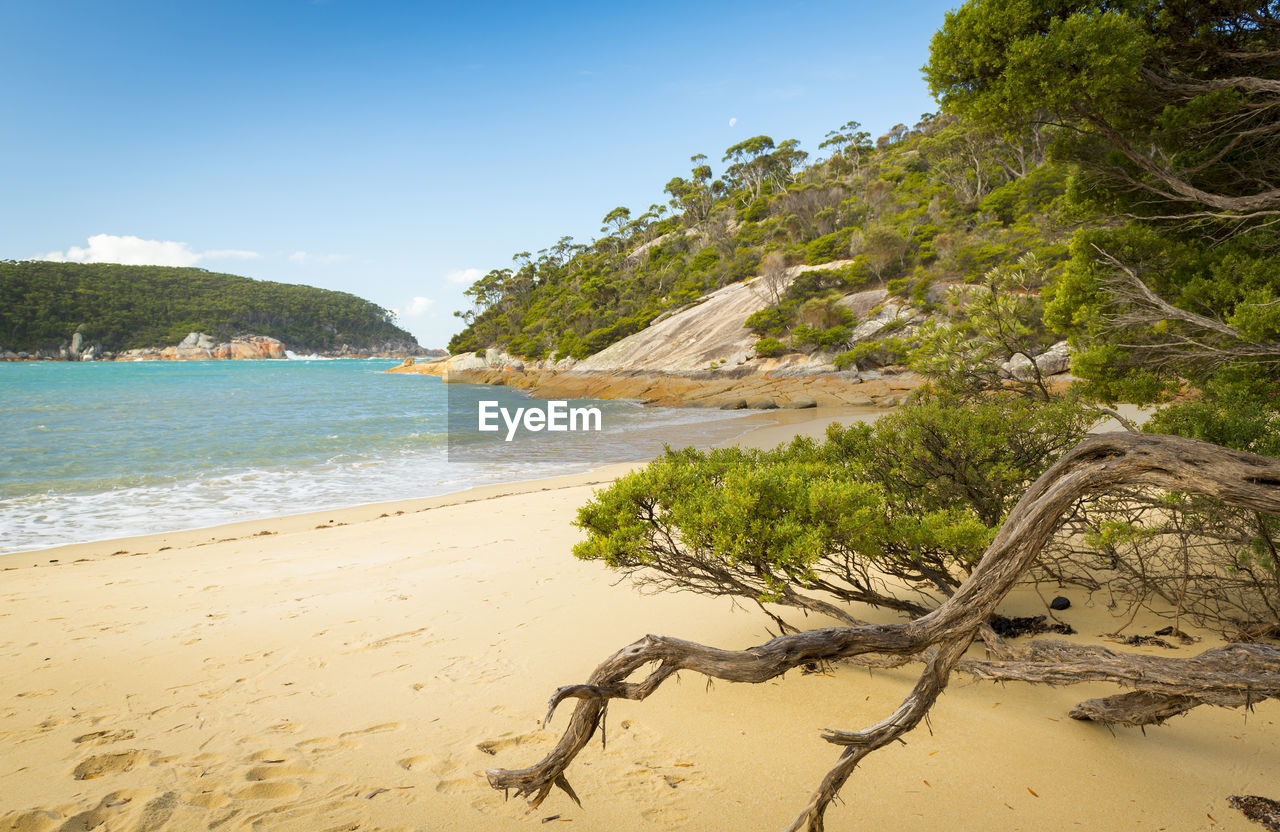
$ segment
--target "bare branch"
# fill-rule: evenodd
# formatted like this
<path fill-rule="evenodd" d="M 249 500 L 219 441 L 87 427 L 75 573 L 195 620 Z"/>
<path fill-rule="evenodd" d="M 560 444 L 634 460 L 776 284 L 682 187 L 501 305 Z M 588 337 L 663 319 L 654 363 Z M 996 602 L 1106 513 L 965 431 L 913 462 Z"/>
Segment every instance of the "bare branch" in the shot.
<path fill-rule="evenodd" d="M 1031 564 L 1070 508 L 1083 497 L 1126 487 L 1166 488 L 1213 497 L 1232 505 L 1270 514 L 1280 513 L 1280 461 L 1179 437 L 1114 432 L 1088 439 L 1062 458 L 1028 489 L 971 575 L 948 600 L 931 613 L 902 624 L 830 628 L 782 636 L 747 650 L 723 650 L 668 637 L 649 635 L 614 654 L 597 667 L 586 684 L 560 688 L 551 700 L 551 710 L 569 697 L 580 700 L 560 741 L 542 761 L 526 769 L 487 771 L 488 780 L 495 789 L 514 789 L 537 807 L 555 786 L 565 787 L 564 772 L 594 734 L 609 698 L 644 699 L 678 670 L 691 670 L 715 679 L 761 683 L 804 663 L 835 660 L 872 652 L 903 656 L 933 651 L 917 684 L 892 716 L 860 732 L 827 731 L 824 737 L 846 749 L 788 830 L 822 831 L 824 812 L 857 765 L 869 753 L 901 737 L 924 718 L 975 635 Z M 1233 704 L 1243 694 L 1245 703 L 1280 692 L 1280 648 L 1233 645 L 1178 663 L 1124 655 L 1102 648 L 1065 648 L 1052 644 L 1035 646 L 1029 655 L 1049 660 L 1018 670 L 1029 681 L 1054 682 L 1099 679 L 1130 685 L 1166 699 L 1137 702 L 1148 713 L 1164 713 L 1190 703 L 1167 698 L 1171 695 L 1186 695 L 1210 704 Z M 626 682 L 629 675 L 654 662 L 659 665 L 641 683 Z M 1013 673 L 1009 665 L 987 661 L 987 673 Z M 1074 671 L 1067 671 L 1064 660 L 1077 660 Z"/>

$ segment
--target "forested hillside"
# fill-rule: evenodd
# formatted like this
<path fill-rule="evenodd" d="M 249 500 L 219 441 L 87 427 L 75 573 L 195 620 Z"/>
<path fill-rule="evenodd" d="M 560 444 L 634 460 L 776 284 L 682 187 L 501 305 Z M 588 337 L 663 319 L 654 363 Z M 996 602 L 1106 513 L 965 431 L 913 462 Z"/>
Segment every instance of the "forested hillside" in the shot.
<path fill-rule="evenodd" d="M 461 315 L 469 324 L 449 345 L 455 353 L 497 345 L 528 359 L 588 356 L 721 286 L 756 276 L 767 307 L 749 318 L 759 356 L 798 351 L 825 353 L 837 365 L 905 363 L 933 378 L 977 366 L 984 341 L 1000 340 L 1030 354 L 1065 336 L 1076 349 L 1071 371 L 1085 382 L 1077 390 L 1098 400 L 1149 403 L 1184 398 L 1159 418 L 1161 428 L 1243 448 L 1274 442 L 1280 329 L 1280 161 L 1275 48 L 1280 17 L 1271 3 L 1128 2 L 1079 8 L 1044 4 L 1015 13 L 995 0 L 962 5 L 935 36 L 925 76 L 941 108 L 874 140 L 853 121 L 829 133 L 812 161 L 795 141 L 756 136 L 724 150 L 718 176 L 706 156 L 693 156 L 693 171 L 666 183 L 667 202 L 635 215 L 624 206 L 607 213 L 600 238 L 585 246 L 565 238 L 535 255 L 519 254 L 513 267 L 494 270 L 467 290 L 475 305 Z M 837 301 L 843 294 L 882 286 L 920 311 L 951 320 L 949 327 L 923 327 L 900 339 L 889 326 L 871 343 L 850 341 L 850 315 Z M 989 298 L 986 333 L 957 313 L 974 291 L 943 292 L 958 283 L 981 287 Z M 849 265 L 788 279 L 786 267 L 836 261 Z"/>
<path fill-rule="evenodd" d="M 781 635 L 747 650 L 725 650 L 652 634 L 601 661 L 585 684 L 561 686 L 551 704 L 578 699 L 558 745 L 533 766 L 487 771 L 490 785 L 541 802 L 556 786 L 575 799 L 567 769 L 603 723 L 611 699 L 644 700 L 680 671 L 757 684 L 813 662 L 916 656 L 925 668 L 896 709 L 861 730 L 828 730 L 822 737 L 842 750 L 788 829 L 822 832 L 828 807 L 865 757 L 923 724 L 954 671 L 990 680 L 1059 684 L 1107 680 L 1124 692 L 1080 702 L 1067 713 L 1075 720 L 1145 728 L 1204 705 L 1251 706 L 1280 694 L 1280 388 L 1280 4 L 1271 0 L 968 0 L 948 15 L 932 42 L 925 74 L 942 113 L 894 130 L 874 144 L 852 124 L 828 137 L 829 159 L 809 165 L 794 144 L 758 137 L 728 150 L 719 180 L 699 160 L 692 179 L 670 182 L 674 217 L 657 208 L 634 222 L 619 208 L 613 233 L 583 250 L 563 245 L 512 272 L 494 272 L 473 289 L 479 312 L 459 346 L 497 341 L 527 355 L 542 349 L 579 355 L 710 287 L 757 273 L 768 304 L 746 321 L 762 336 L 756 354 L 806 349 L 855 365 L 877 350 L 924 381 L 891 415 L 763 452 L 730 447 L 674 450 L 603 489 L 579 513 L 578 557 L 599 560 L 648 587 L 729 597 L 767 612 Z M 1188 625 L 1236 642 L 1179 659 L 1120 653 L 1104 645 L 1041 639 L 1010 648 L 992 615 L 1018 582 L 1033 584 L 1051 612 L 1072 609 L 1072 596 L 1117 613 L 1110 641 L 1173 650 L 1196 643 Z M 872 343 L 853 339 L 836 294 L 878 282 L 929 313 Z M 1270 829 L 1280 829 L 1277 796 L 1231 795 L 1228 803 Z M 1069 384 L 1046 384 L 1037 363 L 1062 336 L 1071 349 Z M 897 610 L 915 619 L 904 625 L 864 624 L 861 603 Z M 783 267 L 848 258 L 837 279 Z M 1119 402 L 1156 406 L 1140 427 L 1109 407 Z M 796 625 L 815 611 L 845 625 L 814 630 Z M 1126 428 L 1086 438 L 1106 415 Z M 967 650 L 977 639 L 995 659 L 986 667 Z M 1144 610 L 1157 617 L 1140 636 L 1135 622 Z"/>
<path fill-rule="evenodd" d="M 99 344 L 108 351 L 175 344 L 192 331 L 204 332 L 219 341 L 246 334 L 273 336 L 297 351 L 327 351 L 344 344 L 358 348 L 399 341 L 406 349 L 417 345 L 412 335 L 396 326 L 391 312 L 354 295 L 311 287 L 256 280 L 194 268 L 65 263 L 40 261 L 0 261 L 0 346 L 16 353 L 56 349 L 79 329 L 84 342 Z"/>
<path fill-rule="evenodd" d="M 812 162 L 796 141 L 757 135 L 725 150 L 718 178 L 705 155 L 694 156 L 691 173 L 667 182 L 669 201 L 636 215 L 618 206 L 604 217 L 603 237 L 584 247 L 565 238 L 537 255 L 518 254 L 513 268 L 492 271 L 468 290 L 475 307 L 461 315 L 469 325 L 450 345 L 455 352 L 497 345 L 528 358 L 587 356 L 638 330 L 665 311 L 683 306 L 726 284 L 764 274 L 767 280 L 789 266 L 852 259 L 847 267 L 802 280 L 787 290 L 776 280 L 773 312 L 758 319 L 761 335 L 788 339 L 795 349 L 837 348 L 847 319 L 831 302 L 835 294 L 878 285 L 925 304 L 931 285 L 959 281 L 1033 251 L 1050 270 L 1067 256 L 1064 199 L 1069 168 L 1046 162 L 1044 129 L 1026 130 L 1016 139 L 970 126 L 955 117 L 928 114 L 912 127 L 899 125 L 876 141 L 854 121 L 830 132 L 818 150 L 823 157 Z"/>

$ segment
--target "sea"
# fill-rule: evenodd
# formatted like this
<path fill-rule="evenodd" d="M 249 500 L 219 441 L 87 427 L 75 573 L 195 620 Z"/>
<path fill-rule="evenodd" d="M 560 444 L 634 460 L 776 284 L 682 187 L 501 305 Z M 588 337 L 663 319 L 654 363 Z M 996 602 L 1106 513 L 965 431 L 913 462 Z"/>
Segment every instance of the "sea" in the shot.
<path fill-rule="evenodd" d="M 0 553 L 186 529 L 356 505 L 439 495 L 487 484 L 511 482 L 584 471 L 610 463 L 651 458 L 666 444 L 707 446 L 745 432 L 740 413 L 698 409 L 644 407 L 629 401 L 575 402 L 601 409 L 600 431 L 529 435 L 510 442 L 456 424 L 449 433 L 448 401 L 489 399 L 511 409 L 532 404 L 522 393 L 506 388 L 445 384 L 433 376 L 385 373 L 397 360 L 300 358 L 293 360 L 246 361 L 32 362 L 0 363 Z"/>

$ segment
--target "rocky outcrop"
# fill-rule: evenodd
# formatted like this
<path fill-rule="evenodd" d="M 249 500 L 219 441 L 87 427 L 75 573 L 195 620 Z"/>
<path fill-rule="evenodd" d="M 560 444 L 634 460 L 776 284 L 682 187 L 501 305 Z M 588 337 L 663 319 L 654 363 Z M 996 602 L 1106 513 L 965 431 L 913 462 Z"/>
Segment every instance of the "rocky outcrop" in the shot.
<path fill-rule="evenodd" d="M 861 374 L 854 372 L 799 373 L 793 370 L 806 365 L 800 361 L 788 363 L 786 358 L 755 362 L 757 366 L 698 371 L 691 373 L 666 373 L 659 371 L 610 371 L 578 369 L 586 362 L 523 362 L 497 350 L 487 350 L 482 356 L 470 353 L 439 360 L 397 366 L 386 370 L 391 373 L 411 373 L 440 376 L 446 382 L 504 385 L 523 390 L 534 397 L 556 399 L 630 399 L 659 406 L 689 406 L 733 409 L 748 408 L 836 406 L 890 407 L 898 404 L 922 381 L 913 375 L 876 372 Z"/>
<path fill-rule="evenodd" d="M 424 349 L 414 341 L 404 340 L 388 340 L 361 346 L 355 346 L 347 344 L 341 344 L 329 350 L 319 353 L 325 357 L 342 358 L 395 358 L 416 357 L 437 358 L 447 356 L 447 351 Z"/>
<path fill-rule="evenodd" d="M 772 301 L 758 279 L 724 287 L 691 305 L 658 318 L 650 326 L 585 359 L 526 361 L 495 349 L 402 365 L 387 371 L 436 375 L 448 382 L 508 385 L 540 398 L 625 398 L 658 405 L 682 405 L 738 409 L 801 408 L 827 405 L 894 406 L 924 381 L 893 362 L 902 360 L 883 339 L 890 334 L 907 339 L 929 318 L 922 310 L 880 288 L 854 293 L 836 301 L 854 317 L 847 342 L 830 352 L 792 353 L 770 358 L 756 356 L 753 347 L 759 336 L 744 326 L 747 317 Z M 1063 373 L 1069 368 L 1070 354 L 1064 341 L 1034 359 L 1044 376 Z M 835 355 L 858 344 L 870 345 L 859 358 L 862 368 L 836 368 Z M 788 272 L 787 282 L 806 269 L 842 268 L 849 261 L 839 261 L 816 267 L 795 267 Z M 1025 367 L 1008 365 L 1007 375 L 1023 380 L 1032 361 L 1028 357 Z"/>
<path fill-rule="evenodd" d="M 149 347 L 127 350 L 117 354 L 105 352 L 100 344 L 87 342 L 79 328 L 69 342 L 63 342 L 57 349 L 45 349 L 34 353 L 6 351 L 0 346 L 0 361 L 56 360 L 69 361 L 120 360 L 241 360 L 282 359 L 292 357 L 286 344 L 273 337 L 257 335 L 240 336 L 220 343 L 204 332 L 191 332 L 176 345 L 164 347 Z M 449 356 L 446 350 L 425 350 L 414 341 L 401 339 L 378 342 L 358 347 L 345 344 L 317 354 L 321 357 L 390 358 L 417 357 L 435 359 Z"/>
<path fill-rule="evenodd" d="M 203 360 L 246 360 L 283 359 L 287 358 L 285 345 L 277 339 L 266 336 L 251 335 L 235 338 L 227 342 L 215 343 L 211 337 L 203 333 L 191 332 L 178 345 L 160 348 L 144 348 L 124 351 L 116 356 L 116 360 L 155 360 L 178 361 Z"/>
<path fill-rule="evenodd" d="M 746 318 L 774 300 L 760 277 L 751 280 L 728 285 L 704 297 L 696 304 L 658 319 L 646 328 L 573 365 L 573 369 L 582 372 L 650 372 L 687 373 L 740 367 L 755 359 L 753 348 L 759 337 L 744 326 Z M 799 266 L 789 269 L 780 291 L 801 272 L 840 269 L 851 261 L 834 261 L 816 266 Z"/>

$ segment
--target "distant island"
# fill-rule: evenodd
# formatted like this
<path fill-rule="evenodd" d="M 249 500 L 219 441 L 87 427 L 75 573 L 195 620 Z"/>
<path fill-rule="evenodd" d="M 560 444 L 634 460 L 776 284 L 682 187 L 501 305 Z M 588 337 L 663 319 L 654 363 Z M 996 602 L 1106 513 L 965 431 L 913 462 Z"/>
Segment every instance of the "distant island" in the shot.
<path fill-rule="evenodd" d="M 283 357 L 285 349 L 303 354 L 366 356 L 373 355 L 406 356 L 429 355 L 412 335 L 395 324 L 394 313 L 356 295 L 307 286 L 279 283 L 185 267 L 138 266 L 98 263 L 85 264 L 41 261 L 0 261 L 0 360 L 45 359 L 88 360 L 118 357 L 132 350 L 137 358 L 238 358 Z"/>

